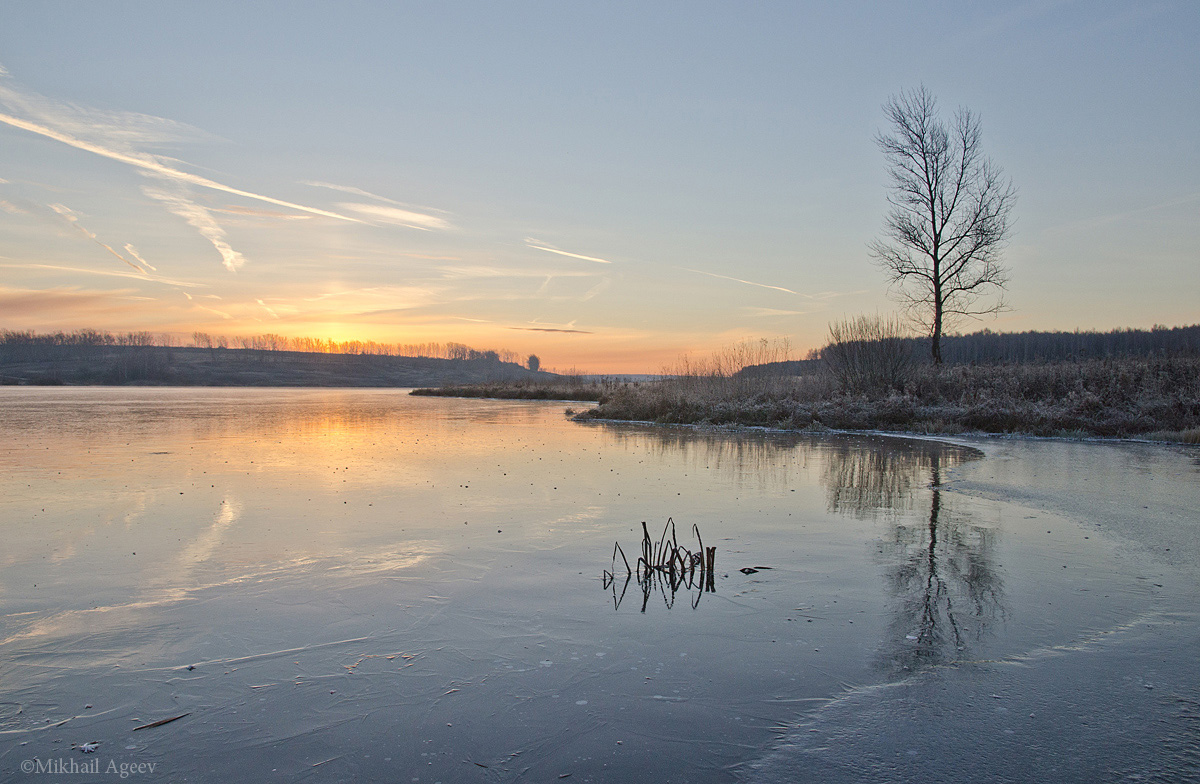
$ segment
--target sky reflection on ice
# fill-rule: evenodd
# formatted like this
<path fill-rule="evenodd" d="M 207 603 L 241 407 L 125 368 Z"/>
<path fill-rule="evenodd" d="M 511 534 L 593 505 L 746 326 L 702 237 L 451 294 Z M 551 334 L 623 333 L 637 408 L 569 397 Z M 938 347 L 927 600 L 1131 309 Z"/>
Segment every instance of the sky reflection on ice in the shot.
<path fill-rule="evenodd" d="M 873 436 L 737 433 L 572 423 L 558 404 L 413 398 L 388 390 L 5 389 L 0 418 L 11 447 L 0 458 L 0 519 L 6 543 L 0 558 L 0 702 L 18 706 L 0 716 L 0 743 L 29 742 L 16 757 L 0 749 L 0 769 L 82 734 L 173 772 L 262 778 L 381 776 L 402 761 L 448 781 L 462 779 L 464 759 L 531 777 L 669 775 L 683 768 L 712 781 L 727 779 L 803 709 L 852 689 L 966 659 L 1000 659 L 1071 641 L 1140 616 L 1171 583 L 1168 575 L 1145 580 L 1144 562 L 1062 513 L 964 492 L 991 463 L 976 448 Z M 718 548 L 714 589 L 699 602 L 615 603 L 599 581 L 616 541 L 632 544 L 670 518 Z M 190 716 L 146 734 L 129 735 L 130 725 L 190 711 Z"/>

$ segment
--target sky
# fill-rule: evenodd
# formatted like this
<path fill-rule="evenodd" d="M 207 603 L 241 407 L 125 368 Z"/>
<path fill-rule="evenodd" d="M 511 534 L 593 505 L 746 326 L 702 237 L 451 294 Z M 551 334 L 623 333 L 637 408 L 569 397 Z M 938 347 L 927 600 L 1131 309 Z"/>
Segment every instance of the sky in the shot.
<path fill-rule="evenodd" d="M 925 85 L 948 116 L 965 106 L 982 119 L 984 149 L 1017 186 L 1006 313 L 961 327 L 1010 331 L 1169 326 L 1200 322 L 1200 8 L 1196 1 L 1004 3 L 624 2 L 40 2 L 0 4 L 0 329 L 150 331 L 189 340 L 195 330 L 227 336 L 273 334 L 410 343 L 450 341 L 540 355 L 543 366 L 606 373 L 655 373 L 687 353 L 700 354 L 746 339 L 787 338 L 797 356 L 823 344 L 830 321 L 896 309 L 867 245 L 883 231 L 888 179 L 875 136 L 886 129 L 882 106 L 897 91 Z"/>

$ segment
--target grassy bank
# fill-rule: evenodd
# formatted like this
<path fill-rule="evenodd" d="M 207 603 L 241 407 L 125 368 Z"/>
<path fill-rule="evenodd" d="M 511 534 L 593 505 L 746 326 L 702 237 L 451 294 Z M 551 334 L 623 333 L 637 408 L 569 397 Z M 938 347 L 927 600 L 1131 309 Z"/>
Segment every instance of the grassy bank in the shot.
<path fill-rule="evenodd" d="M 791 428 L 875 429 L 946 434 L 973 432 L 1051 436 L 1143 437 L 1200 444 L 1200 358 L 1182 357 L 1161 359 L 1123 358 L 1048 363 L 977 366 L 920 367 L 902 389 L 853 394 L 841 391 L 831 376 L 821 373 L 798 377 L 689 376 L 615 388 L 602 396 L 597 407 L 578 415 L 583 419 L 610 419 L 679 424 L 741 425 Z"/>

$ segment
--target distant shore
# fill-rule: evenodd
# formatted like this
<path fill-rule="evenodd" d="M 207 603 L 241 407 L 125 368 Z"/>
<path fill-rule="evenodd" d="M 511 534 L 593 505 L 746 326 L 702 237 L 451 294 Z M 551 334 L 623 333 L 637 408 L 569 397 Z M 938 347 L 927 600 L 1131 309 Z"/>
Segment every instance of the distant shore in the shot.
<path fill-rule="evenodd" d="M 7 385 L 54 386 L 83 385 L 311 387 L 367 387 L 402 388 L 501 381 L 507 383 L 538 381 L 546 383 L 556 378 L 554 374 L 532 371 L 514 363 L 491 358 L 455 359 L 364 354 L 339 354 L 251 349 L 152 346 L 12 346 L 0 352 L 0 383 Z"/>

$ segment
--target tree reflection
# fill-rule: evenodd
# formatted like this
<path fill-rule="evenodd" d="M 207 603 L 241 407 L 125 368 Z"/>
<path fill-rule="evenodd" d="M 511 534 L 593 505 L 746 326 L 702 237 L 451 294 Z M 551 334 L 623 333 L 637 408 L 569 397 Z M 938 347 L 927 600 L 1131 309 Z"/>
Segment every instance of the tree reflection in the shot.
<path fill-rule="evenodd" d="M 729 433 L 630 426 L 605 428 L 609 438 L 628 447 L 677 458 L 682 455 L 691 469 L 723 473 L 734 487 L 752 483 L 764 492 L 777 492 L 804 482 L 798 477 L 811 470 L 819 471 L 828 511 L 861 519 L 886 519 L 888 532 L 875 542 L 890 598 L 887 642 L 881 648 L 879 666 L 889 670 L 911 670 L 961 659 L 1006 615 L 1002 580 L 994 561 L 998 532 L 953 509 L 953 494 L 943 491 L 943 479 L 954 467 L 983 456 L 974 448 L 925 440 L 872 435 L 781 433 Z M 670 585 L 625 580 L 623 575 L 607 583 L 615 606 L 640 593 L 642 608 L 656 592 L 670 608 L 679 589 Z"/>
<path fill-rule="evenodd" d="M 640 450 L 664 462 L 681 463 L 688 473 L 712 472 L 728 477 L 734 487 L 764 492 L 774 492 L 796 485 L 797 466 L 803 466 L 818 444 L 810 437 L 794 433 L 778 433 L 715 431 L 630 424 L 604 423 L 604 436 L 607 441 L 628 450 Z"/>
<path fill-rule="evenodd" d="M 876 517 L 881 513 L 892 513 L 911 510 L 913 502 L 912 493 L 919 473 L 928 463 L 929 457 L 926 451 L 899 444 L 866 444 L 854 441 L 844 441 L 828 444 L 827 458 L 822 467 L 822 483 L 825 488 L 829 510 L 864 518 Z"/>
<path fill-rule="evenodd" d="M 994 563 L 996 531 L 954 511 L 942 488 L 944 471 L 974 456 L 971 450 L 918 441 L 893 448 L 851 448 L 831 450 L 823 473 L 830 510 L 865 518 L 887 514 L 891 519 L 889 533 L 879 544 L 879 554 L 885 569 L 885 583 L 892 598 L 887 640 L 881 648 L 879 666 L 890 671 L 909 671 L 961 659 L 987 635 L 995 622 L 1005 617 L 1003 582 Z M 928 490 L 928 514 L 917 513 L 917 504 Z"/>

